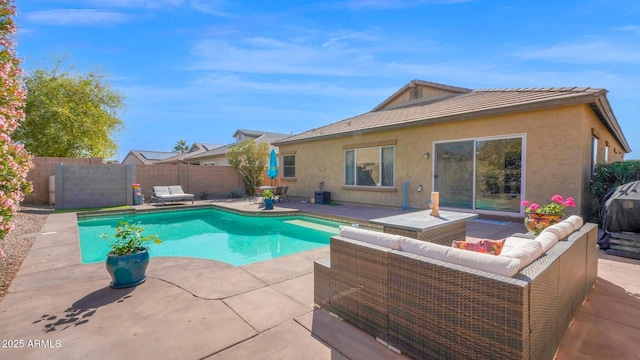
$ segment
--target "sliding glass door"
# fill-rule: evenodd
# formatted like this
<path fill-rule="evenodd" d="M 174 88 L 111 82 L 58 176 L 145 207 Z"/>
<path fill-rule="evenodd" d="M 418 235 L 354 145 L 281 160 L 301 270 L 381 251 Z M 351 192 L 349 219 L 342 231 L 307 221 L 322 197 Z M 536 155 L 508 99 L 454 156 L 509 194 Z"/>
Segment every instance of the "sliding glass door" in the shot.
<path fill-rule="evenodd" d="M 474 146 L 473 141 L 461 141 L 455 142 L 439 143 L 435 145 L 435 154 L 436 164 L 434 178 L 435 188 L 440 194 L 440 207 L 447 207 L 472 209 L 473 201 L 473 160 Z"/>
<path fill-rule="evenodd" d="M 435 143 L 435 161 L 434 190 L 440 192 L 440 202 L 442 207 L 520 213 L 520 207 L 522 184 L 522 159 L 523 137 L 513 137 L 496 139 L 478 139 L 440 143 Z"/>

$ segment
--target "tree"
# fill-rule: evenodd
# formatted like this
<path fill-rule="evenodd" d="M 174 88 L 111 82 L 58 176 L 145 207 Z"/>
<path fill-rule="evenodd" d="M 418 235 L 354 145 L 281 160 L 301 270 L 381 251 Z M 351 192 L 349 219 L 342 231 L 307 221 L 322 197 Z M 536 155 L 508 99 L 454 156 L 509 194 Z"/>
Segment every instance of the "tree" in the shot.
<path fill-rule="evenodd" d="M 80 74 L 73 74 L 59 69 L 61 63 L 58 59 L 52 69 L 39 69 L 26 76 L 25 81 L 28 94 L 25 109 L 26 119 L 15 132 L 14 139 L 24 145 L 27 151 L 36 156 L 67 157 L 95 157 L 110 158 L 116 155 L 117 145 L 112 137 L 123 128 L 123 123 L 118 117 L 118 112 L 123 109 L 123 97 L 106 83 L 102 74 L 96 71 Z"/>
<path fill-rule="evenodd" d="M 253 139 L 246 139 L 230 148 L 227 154 L 227 158 L 230 165 L 239 171 L 245 183 L 247 194 L 254 195 L 257 189 L 261 184 L 267 163 L 269 147 L 267 143 L 261 142 L 257 142 Z"/>
<path fill-rule="evenodd" d="M 173 152 L 183 153 L 189 150 L 189 146 L 188 146 L 186 141 L 182 139 L 178 141 L 177 142 L 173 149 Z"/>
<path fill-rule="evenodd" d="M 16 10 L 11 0 L 0 0 L 0 241 L 13 229 L 13 219 L 25 195 L 31 193 L 31 183 L 26 180 L 28 171 L 33 167 L 30 156 L 21 144 L 16 144 L 10 136 L 24 119 L 24 106 L 26 94 L 20 82 L 22 71 L 20 67 L 20 62 L 15 53 L 15 45 L 13 38 L 16 31 L 16 26 L 12 18 L 15 14 Z"/>

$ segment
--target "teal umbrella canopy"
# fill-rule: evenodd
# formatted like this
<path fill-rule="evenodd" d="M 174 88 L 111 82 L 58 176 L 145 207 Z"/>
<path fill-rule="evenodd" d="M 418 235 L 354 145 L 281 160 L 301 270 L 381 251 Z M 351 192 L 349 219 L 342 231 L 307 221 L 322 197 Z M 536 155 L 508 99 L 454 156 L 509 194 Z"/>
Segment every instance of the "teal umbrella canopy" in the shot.
<path fill-rule="evenodd" d="M 278 171 L 278 167 L 276 153 L 275 154 L 275 149 L 272 149 L 270 154 L 270 158 L 269 165 L 267 172 L 267 176 L 273 181 L 276 177 L 277 179 Z"/>

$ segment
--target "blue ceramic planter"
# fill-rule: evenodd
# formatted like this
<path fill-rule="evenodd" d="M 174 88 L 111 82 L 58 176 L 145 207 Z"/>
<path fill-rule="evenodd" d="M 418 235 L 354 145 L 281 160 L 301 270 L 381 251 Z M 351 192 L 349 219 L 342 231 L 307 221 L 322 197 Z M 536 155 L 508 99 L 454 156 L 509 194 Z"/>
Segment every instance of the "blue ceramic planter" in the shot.
<path fill-rule="evenodd" d="M 272 210 L 273 208 L 274 203 L 274 199 L 264 199 L 265 210 Z"/>
<path fill-rule="evenodd" d="M 110 286 L 113 288 L 123 288 L 132 287 L 143 283 L 146 279 L 146 270 L 149 260 L 149 254 L 147 248 L 144 248 L 144 251 L 134 254 L 120 256 L 116 255 L 108 254 L 106 261 L 106 267 L 112 279 Z"/>

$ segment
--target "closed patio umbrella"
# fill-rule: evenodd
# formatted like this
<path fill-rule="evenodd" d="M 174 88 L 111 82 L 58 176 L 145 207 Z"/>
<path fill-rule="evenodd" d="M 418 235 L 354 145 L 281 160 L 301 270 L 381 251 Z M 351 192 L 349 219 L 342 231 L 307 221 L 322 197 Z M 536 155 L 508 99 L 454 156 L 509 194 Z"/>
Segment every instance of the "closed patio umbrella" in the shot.
<path fill-rule="evenodd" d="M 277 179 L 278 172 L 278 168 L 277 159 L 275 151 L 275 149 L 272 149 L 270 154 L 270 158 L 269 165 L 267 172 L 267 176 L 271 179 L 271 186 L 273 186 L 273 181 L 276 177 Z"/>

